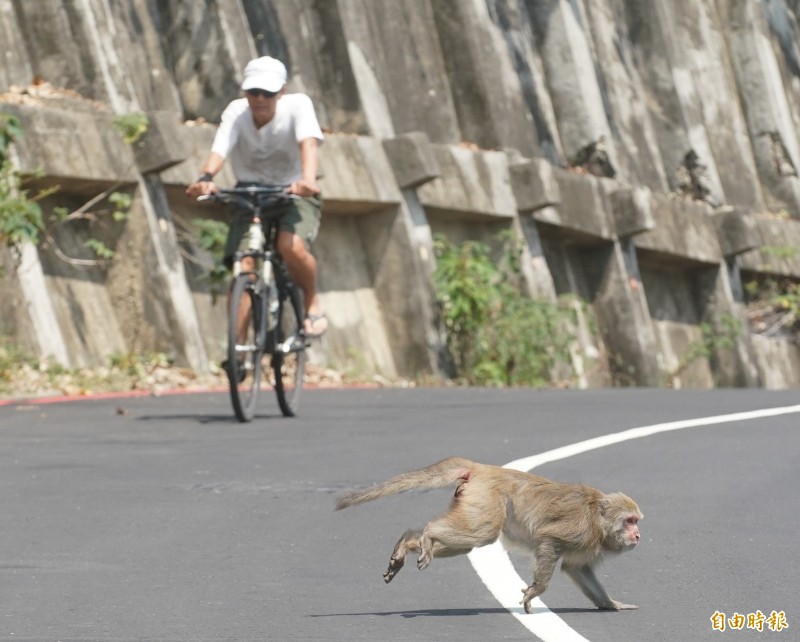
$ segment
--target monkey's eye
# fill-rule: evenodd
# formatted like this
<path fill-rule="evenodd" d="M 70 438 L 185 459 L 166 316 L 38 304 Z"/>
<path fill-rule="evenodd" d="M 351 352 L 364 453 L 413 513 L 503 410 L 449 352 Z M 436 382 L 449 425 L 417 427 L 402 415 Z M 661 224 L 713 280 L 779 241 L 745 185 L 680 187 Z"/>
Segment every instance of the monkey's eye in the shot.
<path fill-rule="evenodd" d="M 628 525 L 636 525 L 638 521 L 639 520 L 635 517 L 628 517 L 624 522 Z"/>

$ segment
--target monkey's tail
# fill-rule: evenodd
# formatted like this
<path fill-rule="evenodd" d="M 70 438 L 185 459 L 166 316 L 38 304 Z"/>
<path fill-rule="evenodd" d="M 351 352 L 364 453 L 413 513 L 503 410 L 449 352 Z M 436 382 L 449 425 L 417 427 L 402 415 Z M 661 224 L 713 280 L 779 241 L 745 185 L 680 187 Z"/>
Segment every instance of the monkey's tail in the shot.
<path fill-rule="evenodd" d="M 474 471 L 477 464 L 469 460 L 458 457 L 452 457 L 436 463 L 423 469 L 406 472 L 369 488 L 340 496 L 337 500 L 335 510 L 339 510 L 355 505 L 414 489 L 433 489 L 445 487 L 469 480 Z"/>

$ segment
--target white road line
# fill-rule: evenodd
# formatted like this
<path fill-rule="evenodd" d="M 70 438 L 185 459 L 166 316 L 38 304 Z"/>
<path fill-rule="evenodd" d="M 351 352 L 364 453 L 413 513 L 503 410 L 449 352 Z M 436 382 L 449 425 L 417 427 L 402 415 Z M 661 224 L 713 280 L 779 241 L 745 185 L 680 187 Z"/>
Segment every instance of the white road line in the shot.
<path fill-rule="evenodd" d="M 556 615 L 538 598 L 533 601 L 534 613 L 526 614 L 520 604 L 523 588 L 528 585 L 516 572 L 507 554 L 498 541 L 491 545 L 472 551 L 468 556 L 479 577 L 502 606 L 508 610 L 517 620 L 543 642 L 589 642 Z M 800 412 L 800 405 L 796 405 L 650 425 L 602 436 L 569 445 L 536 455 L 512 461 L 503 467 L 528 471 L 545 463 L 562 459 L 596 449 L 630 440 L 676 430 L 749 420 Z"/>

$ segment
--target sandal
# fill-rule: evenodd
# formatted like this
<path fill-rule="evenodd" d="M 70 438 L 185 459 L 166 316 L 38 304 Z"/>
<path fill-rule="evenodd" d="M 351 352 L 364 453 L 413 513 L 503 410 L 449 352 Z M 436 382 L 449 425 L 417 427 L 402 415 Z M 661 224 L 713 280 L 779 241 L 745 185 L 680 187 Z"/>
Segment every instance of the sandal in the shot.
<path fill-rule="evenodd" d="M 318 338 L 325 334 L 328 328 L 328 323 L 327 316 L 323 313 L 318 314 L 308 314 L 304 322 L 305 335 L 309 338 Z"/>

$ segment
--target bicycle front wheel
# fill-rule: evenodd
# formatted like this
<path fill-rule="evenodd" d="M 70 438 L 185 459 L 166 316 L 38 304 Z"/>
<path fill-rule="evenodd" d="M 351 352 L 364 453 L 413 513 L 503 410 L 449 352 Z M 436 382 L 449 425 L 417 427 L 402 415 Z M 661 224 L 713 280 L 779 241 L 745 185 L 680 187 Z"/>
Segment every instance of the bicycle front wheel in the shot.
<path fill-rule="evenodd" d="M 265 298 L 262 294 L 264 289 L 261 277 L 253 279 L 253 274 L 239 274 L 233 282 L 230 296 L 227 370 L 231 400 L 236 417 L 240 422 L 248 422 L 254 417 L 262 378 L 262 359 L 264 346 L 263 321 L 265 314 Z"/>
<path fill-rule="evenodd" d="M 281 411 L 287 417 L 296 416 L 302 389 L 307 358 L 305 337 L 303 323 L 304 316 L 303 312 L 302 297 L 298 290 L 291 288 L 289 292 L 284 293 L 279 300 L 277 323 L 275 330 L 275 348 L 272 359 L 272 364 L 275 380 L 275 391 Z"/>

